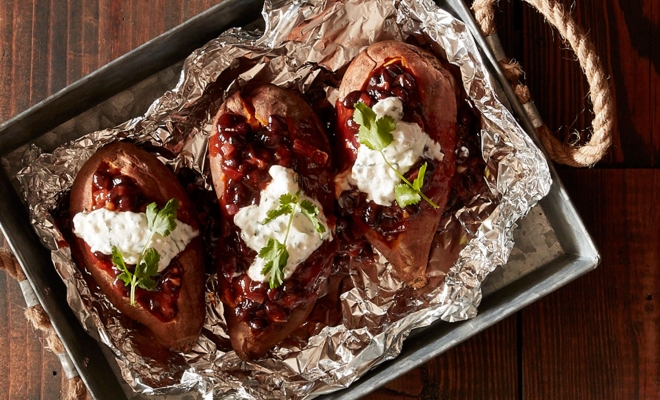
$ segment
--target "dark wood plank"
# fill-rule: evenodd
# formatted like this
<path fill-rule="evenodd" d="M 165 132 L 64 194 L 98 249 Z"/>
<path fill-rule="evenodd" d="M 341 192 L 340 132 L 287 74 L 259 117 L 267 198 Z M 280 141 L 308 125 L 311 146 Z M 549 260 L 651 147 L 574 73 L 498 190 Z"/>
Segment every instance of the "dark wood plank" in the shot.
<path fill-rule="evenodd" d="M 82 18 L 83 0 L 67 0 L 67 10 L 68 14 L 67 23 L 67 58 L 66 63 L 67 67 L 66 74 L 66 81 L 67 85 L 72 83 L 79 79 L 82 75 L 83 35 L 83 22 Z"/>
<path fill-rule="evenodd" d="M 172 28 L 176 26 L 181 23 L 182 17 L 182 11 L 181 9 L 184 2 L 181 0 L 165 0 L 164 7 L 164 29 L 167 30 Z"/>
<path fill-rule="evenodd" d="M 14 17 L 12 27 L 13 36 L 12 47 L 12 70 L 10 110 L 15 113 L 28 107 L 29 103 L 31 83 L 32 55 L 32 30 L 33 8 L 31 2 L 15 2 L 13 11 Z"/>
<path fill-rule="evenodd" d="M 660 147 L 650 124 L 649 111 L 657 109 L 657 104 L 651 99 L 649 89 L 660 85 L 657 65 L 660 61 L 660 54 L 651 52 L 652 20 L 658 21 L 657 8 L 653 18 L 651 7 L 643 8 L 641 0 L 589 1 L 574 2 L 569 0 L 560 0 L 566 10 L 571 10 L 574 18 L 588 33 L 610 78 L 610 85 L 616 104 L 616 117 L 614 123 L 614 143 L 610 151 L 600 165 L 643 166 L 657 166 Z M 502 7 L 515 11 L 498 14 L 499 33 L 507 54 L 521 62 L 526 74 L 526 82 L 545 121 L 562 139 L 573 140 L 577 137 L 571 133 L 578 130 L 583 141 L 588 138 L 593 112 L 587 96 L 588 86 L 574 54 L 556 33 L 534 9 L 520 2 L 502 2 Z M 523 28 L 517 31 L 511 28 L 519 25 Z"/>
<path fill-rule="evenodd" d="M 609 31 L 617 33 L 611 35 L 612 48 L 610 61 L 617 94 L 616 100 L 623 152 L 627 156 L 626 165 L 641 166 L 658 166 L 660 162 L 660 143 L 653 124 L 651 115 L 658 111 L 658 101 L 651 96 L 651 90 L 658 87 L 660 76 L 660 54 L 652 50 L 658 45 L 654 42 L 660 32 L 660 9 L 652 2 L 621 0 L 611 1 L 606 10 L 606 19 L 610 22 Z"/>
<path fill-rule="evenodd" d="M 51 94 L 165 31 L 202 11 L 204 4 L 199 3 L 183 18 L 181 14 L 181 2 L 174 2 L 175 9 L 166 16 L 162 0 L 154 4 L 149 1 L 141 1 L 142 10 L 136 10 L 134 21 L 131 12 L 133 3 L 129 0 L 43 0 L 21 1 L 3 1 L 0 6 L 0 79 L 6 95 L 0 97 L 0 120 L 5 121 Z M 6 328 L 0 331 L 0 367 L 5 373 L 0 375 L 0 398 L 57 400 L 67 380 L 63 373 L 57 356 L 46 349 L 43 334 L 32 327 L 24 317 L 25 304 L 18 283 L 0 270 L 0 324 Z M 6 246 L 1 237 L 0 246 Z M 139 42 L 134 42 L 134 37 L 139 37 Z"/>
<path fill-rule="evenodd" d="M 33 341 L 39 343 L 38 338 L 30 332 L 28 324 L 23 314 L 24 313 L 25 303 L 20 290 L 16 282 L 10 280 L 6 286 L 7 304 L 9 343 L 8 360 L 9 358 L 9 376 L 10 380 L 8 388 L 8 395 L 10 399 L 23 399 L 29 396 L 35 397 L 34 388 L 32 384 L 35 373 L 38 377 L 42 367 L 40 362 L 36 362 L 38 358 L 34 351 Z"/>
<path fill-rule="evenodd" d="M 29 103 L 33 104 L 46 97 L 48 92 L 48 83 L 49 79 L 48 66 L 48 46 L 50 15 L 50 0 L 35 0 L 33 4 L 32 35 L 32 59 L 31 78 L 30 76 L 31 86 Z"/>
<path fill-rule="evenodd" d="M 111 45 L 111 58 L 108 62 L 115 59 L 133 49 L 132 42 L 132 31 L 134 25 L 136 30 L 142 29 L 142 24 L 143 20 L 133 21 L 131 17 L 132 0 L 112 0 L 112 12 L 110 17 L 110 21 L 112 25 L 111 32 L 111 36 L 112 40 Z"/>
<path fill-rule="evenodd" d="M 10 365 L 10 360 L 8 356 L 10 345 L 10 336 L 9 331 L 10 327 L 9 308 L 9 294 L 8 285 L 12 279 L 2 271 L 0 271 L 0 326 L 6 327 L 0 333 L 0 353 L 4 355 L 0 359 L 0 370 L 7 372 L 0 375 L 0 388 L 2 388 L 2 392 L 6 392 L 6 390 L 9 386 L 11 372 Z M 4 239 L 0 233 L 0 245 L 4 246 Z"/>
<path fill-rule="evenodd" d="M 516 316 L 511 316 L 461 345 L 436 358 L 427 364 L 429 372 L 425 385 L 424 391 L 430 398 L 451 399 L 486 399 L 511 399 L 518 398 L 518 376 L 517 372 L 518 362 L 518 326 Z"/>
<path fill-rule="evenodd" d="M 658 294 L 658 191 L 660 179 L 656 170 L 562 170 L 562 176 L 604 255 L 601 268 L 521 312 L 519 326 L 514 316 L 388 385 L 368 398 L 526 398 L 622 398 L 659 398 L 660 367 Z M 199 13 L 220 0 L 31 0 L 0 2 L 0 82 L 7 95 L 0 96 L 0 120 L 6 120 L 39 100 L 175 25 Z M 574 17 L 588 29 L 611 75 L 617 109 L 615 146 L 602 165 L 657 167 L 660 159 L 660 136 L 655 131 L 658 102 L 660 54 L 656 48 L 660 18 L 660 7 L 643 0 L 582 1 L 574 3 Z M 502 2 L 497 16 L 501 37 L 508 54 L 521 61 L 528 74 L 526 79 L 547 122 L 554 129 L 587 127 L 591 120 L 590 104 L 585 99 L 587 85 L 573 55 L 532 9 L 518 1 Z M 8 328 L 0 334 L 0 364 L 0 392 L 11 398 L 57 399 L 64 380 L 56 357 L 43 348 L 43 336 L 27 324 L 23 316 L 24 303 L 17 283 L 0 271 L 0 324 Z M 575 2 L 561 0 L 568 7 Z"/>
<path fill-rule="evenodd" d="M 117 26 L 113 18 L 114 6 L 114 0 L 99 0 L 99 15 L 98 28 L 99 32 L 98 39 L 98 65 L 105 65 L 113 59 L 113 51 L 116 41 L 117 34 L 116 30 Z"/>
<path fill-rule="evenodd" d="M 384 387 L 364 397 L 363 400 L 392 399 L 501 399 L 505 400 L 519 398 L 518 363 L 518 326 L 517 319 L 515 315 L 508 318 L 416 369 L 391 382 Z"/>
<path fill-rule="evenodd" d="M 131 47 L 135 48 L 144 43 L 151 37 L 150 30 L 150 22 L 146 19 L 141 19 L 141 15 L 150 12 L 150 6 L 151 2 L 148 0 L 134 0 L 131 4 L 131 20 L 134 22 Z M 141 26 L 136 26 L 138 22 Z"/>
<path fill-rule="evenodd" d="M 81 76 L 86 75 L 96 70 L 99 66 L 98 62 L 99 46 L 99 0 L 84 0 L 82 11 L 82 61 Z"/>
<path fill-rule="evenodd" d="M 45 340 L 42 333 L 34 329 L 24 316 L 26 306 L 18 284 L 15 280 L 3 272 L 0 272 L 0 322 L 4 328 L 0 338 L 0 349 L 3 355 L 0 359 L 0 367 L 5 372 L 0 377 L 0 387 L 9 399 L 58 399 L 62 384 L 59 359 L 51 352 L 45 349 Z"/>
<path fill-rule="evenodd" d="M 67 378 L 61 370 L 61 365 L 58 357 L 49 350 L 45 348 L 45 339 L 40 340 L 42 354 L 41 387 L 42 399 L 59 399 L 63 384 L 63 380 Z"/>
<path fill-rule="evenodd" d="M 48 52 L 48 71 L 47 75 L 49 80 L 47 95 L 55 93 L 66 86 L 67 40 L 68 18 L 68 13 L 66 12 L 67 4 L 67 0 L 50 0 L 50 22 L 48 28 L 49 35 Z M 34 101 L 39 101 L 35 97 Z"/>
<path fill-rule="evenodd" d="M 644 13 L 642 21 L 645 30 L 650 31 L 649 36 L 651 37 L 650 44 L 648 48 L 648 57 L 650 64 L 649 70 L 651 74 L 651 78 L 650 87 L 651 91 L 650 96 L 650 109 L 649 116 L 650 120 L 649 125 L 653 128 L 657 127 L 659 123 L 660 113 L 660 85 L 657 84 L 660 73 L 660 52 L 658 49 L 658 38 L 660 38 L 660 7 L 656 3 L 649 11 Z M 657 160 L 655 165 L 660 164 L 660 134 L 654 129 L 651 143 L 654 153 L 654 159 Z"/>
<path fill-rule="evenodd" d="M 165 16 L 165 12 L 164 8 L 165 4 L 165 0 L 160 0 L 156 1 L 149 1 L 149 11 L 150 17 L 148 20 L 148 32 L 149 36 L 145 42 L 152 38 L 157 36 L 165 31 L 165 25 L 164 20 Z"/>
<path fill-rule="evenodd" d="M 660 170 L 604 170 L 570 170 L 562 173 L 566 185 L 601 251 L 603 262 L 597 270 L 523 310 L 522 324 L 523 356 L 523 391 L 525 398 L 610 399 L 651 399 L 660 396 L 660 349 L 658 343 L 660 328 L 660 272 L 657 267 L 660 256 Z"/>
<path fill-rule="evenodd" d="M 0 48 L 0 84 L 4 88 L 8 88 L 8 94 L 11 94 L 11 90 L 13 58 L 13 53 L 11 44 L 13 35 L 12 29 L 13 23 L 13 10 L 14 6 L 13 2 L 5 1 L 0 2 L 0 20 L 3 22 L 0 25 L 0 44 L 3 44 Z M 0 96 L 0 119 L 5 120 L 13 115 L 10 103 L 11 95 Z"/>
<path fill-rule="evenodd" d="M 182 4 L 182 20 L 186 20 L 194 16 L 200 12 L 200 10 L 207 9 L 204 6 L 204 0 L 188 0 L 186 1 L 182 1 L 181 6 Z"/>

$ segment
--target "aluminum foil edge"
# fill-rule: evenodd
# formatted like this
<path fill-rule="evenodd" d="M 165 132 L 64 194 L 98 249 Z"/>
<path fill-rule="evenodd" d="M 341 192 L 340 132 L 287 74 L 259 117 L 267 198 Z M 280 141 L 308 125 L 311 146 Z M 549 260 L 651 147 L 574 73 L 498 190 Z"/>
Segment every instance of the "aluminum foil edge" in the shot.
<path fill-rule="evenodd" d="M 111 349 L 126 381 L 135 392 L 147 395 L 174 395 L 196 390 L 200 396 L 235 396 L 239 398 L 304 398 L 346 387 L 374 366 L 397 355 L 410 330 L 428 325 L 440 319 L 452 322 L 475 317 L 481 298 L 481 281 L 498 266 L 505 264 L 513 245 L 512 232 L 516 222 L 549 191 L 551 180 L 546 160 L 495 95 L 487 69 L 466 27 L 430 1 L 358 0 L 336 1 L 266 1 L 263 13 L 267 26 L 262 34 L 232 29 L 191 54 L 186 61 L 177 86 L 154 102 L 145 115 L 111 129 L 94 132 L 46 154 L 33 146 L 26 155 L 24 167 L 18 175 L 29 207 L 33 225 L 45 245 L 51 250 L 54 265 L 67 285 L 67 300 L 83 325 Z M 441 56 L 460 67 L 463 87 L 482 118 L 482 154 L 487 165 L 484 173 L 498 204 L 480 224 L 440 286 L 409 302 L 410 310 L 403 318 L 382 306 L 404 285 L 391 279 L 389 264 L 383 259 L 379 266 L 378 283 L 359 276 L 363 284 L 341 296 L 342 308 L 351 315 L 342 326 L 326 327 L 302 348 L 276 348 L 269 359 L 245 363 L 232 352 L 218 348 L 216 338 L 227 338 L 222 303 L 215 298 L 216 275 L 208 275 L 205 331 L 192 351 L 178 356 L 176 365 L 155 364 L 135 350 L 130 331 L 123 326 L 120 316 L 108 301 L 91 294 L 50 212 L 57 207 L 62 194 L 69 190 L 80 167 L 99 147 L 119 139 L 167 149 L 158 158 L 176 171 L 185 167 L 195 171 L 197 185 L 211 191 L 206 151 L 213 115 L 226 96 L 242 84 L 257 79 L 306 92 L 325 74 L 332 74 L 341 69 L 369 44 L 387 39 L 404 40 L 410 35 L 423 36 Z M 102 319 L 96 311 L 100 307 L 104 310 Z"/>

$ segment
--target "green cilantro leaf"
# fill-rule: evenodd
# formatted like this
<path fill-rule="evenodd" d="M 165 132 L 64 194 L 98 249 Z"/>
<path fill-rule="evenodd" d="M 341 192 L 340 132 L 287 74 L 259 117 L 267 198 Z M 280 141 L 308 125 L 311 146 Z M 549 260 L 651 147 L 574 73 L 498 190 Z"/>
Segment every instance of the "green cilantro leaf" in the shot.
<path fill-rule="evenodd" d="M 353 118 L 355 122 L 367 129 L 371 129 L 371 124 L 375 121 L 377 116 L 375 112 L 367 105 L 364 102 L 360 101 L 355 104 L 355 110 Z"/>
<path fill-rule="evenodd" d="M 387 159 L 383 151 L 393 140 L 392 132 L 396 129 L 396 122 L 389 116 L 384 116 L 377 119 L 377 114 L 368 106 L 362 102 L 355 103 L 354 121 L 360 125 L 358 132 L 358 141 L 363 145 L 372 150 L 380 152 L 384 161 L 395 173 L 403 183 L 395 186 L 395 198 L 398 205 L 403 208 L 408 205 L 417 204 L 423 199 L 433 207 L 436 208 L 440 207 L 436 204 L 421 191 L 424 181 L 424 176 L 426 172 L 427 162 L 422 166 L 418 172 L 418 176 L 412 183 L 403 176 Z"/>
<path fill-rule="evenodd" d="M 149 291 L 156 289 L 157 285 L 155 281 L 151 278 L 145 277 L 146 278 L 138 279 L 137 282 L 137 286 Z"/>
<path fill-rule="evenodd" d="M 158 212 L 157 203 L 153 202 L 148 205 L 147 206 L 146 210 L 147 224 L 148 227 L 152 227 L 154 225 Z"/>
<path fill-rule="evenodd" d="M 264 276 L 268 277 L 270 288 L 275 288 L 280 286 L 283 281 L 284 269 L 288 261 L 289 254 L 284 244 L 273 238 L 270 238 L 265 247 L 262 248 L 259 253 L 259 257 L 267 261 L 261 272 Z"/>
<path fill-rule="evenodd" d="M 396 123 L 392 117 L 388 115 L 386 115 L 376 120 L 376 130 L 379 136 L 387 138 L 387 143 L 385 147 L 390 144 L 393 140 L 392 133 L 396 128 Z"/>
<path fill-rule="evenodd" d="M 152 290 L 156 288 L 156 284 L 152 278 L 154 276 L 158 274 L 158 264 L 160 260 L 160 254 L 153 248 L 148 248 L 144 253 L 142 258 L 136 267 L 135 271 L 135 275 L 137 279 L 137 286 L 147 290 Z"/>
<path fill-rule="evenodd" d="M 160 234 L 164 237 L 168 236 L 176 227 L 176 215 L 179 207 L 179 203 L 177 199 L 173 198 L 172 197 L 160 211 L 159 210 L 154 218 L 152 213 L 157 210 L 156 205 L 152 203 L 147 207 L 148 215 L 147 213 L 148 224 L 148 228 L 151 232 Z M 152 219 L 150 222 L 149 218 L 151 214 Z"/>
<path fill-rule="evenodd" d="M 362 102 L 355 103 L 354 121 L 360 125 L 358 133 L 358 141 L 372 150 L 381 151 L 391 143 L 393 139 L 392 132 L 396 126 L 394 120 L 388 116 L 376 119 L 377 115 L 369 106 Z"/>
<path fill-rule="evenodd" d="M 267 224 L 278 217 L 282 215 L 288 215 L 293 213 L 297 202 L 298 202 L 298 193 L 294 195 L 287 193 L 280 196 L 279 201 L 280 204 L 278 208 L 268 211 L 267 216 L 264 220 L 260 222 L 263 225 Z"/>
<path fill-rule="evenodd" d="M 295 204 L 298 200 L 298 198 L 299 192 L 295 194 L 295 195 L 290 193 L 286 193 L 280 196 L 280 197 L 279 201 L 282 206 L 286 206 L 290 204 Z"/>
<path fill-rule="evenodd" d="M 121 272 L 117 278 L 123 282 L 126 286 L 130 286 L 130 304 L 135 306 L 135 291 L 138 286 L 146 290 L 153 290 L 157 287 L 156 282 L 152 278 L 158 274 L 158 264 L 160 260 L 160 256 L 154 248 L 144 248 L 138 259 L 134 272 L 132 272 L 128 269 L 124 260 L 123 255 L 117 246 L 112 246 L 112 262 Z M 166 238 L 176 227 L 177 212 L 179 208 L 179 203 L 177 199 L 171 198 L 161 210 L 158 210 L 156 203 L 151 203 L 146 207 L 147 227 L 150 232 L 149 237 L 145 243 L 150 243 L 154 234 L 159 234 Z"/>
<path fill-rule="evenodd" d="M 421 191 L 422 187 L 423 187 L 425 175 L 427 167 L 427 163 L 425 162 L 419 170 L 417 176 L 413 182 L 413 189 L 417 191 Z"/>
<path fill-rule="evenodd" d="M 259 257 L 265 260 L 266 264 L 262 270 L 262 274 L 267 277 L 271 288 L 279 287 L 282 283 L 283 279 L 283 271 L 287 263 L 289 255 L 286 247 L 286 243 L 295 213 L 296 208 L 300 207 L 300 212 L 312 223 L 316 231 L 320 234 L 324 233 L 326 228 L 318 219 L 319 210 L 315 204 L 308 200 L 304 200 L 300 201 L 300 191 L 294 195 L 289 193 L 280 196 L 278 208 L 269 211 L 266 218 L 259 223 L 265 224 L 282 215 L 288 215 L 289 217 L 284 239 L 282 244 L 274 238 L 270 238 L 265 246 L 259 251 Z"/>
<path fill-rule="evenodd" d="M 317 206 L 308 200 L 302 200 L 299 205 L 302 214 L 306 216 L 313 225 L 316 231 L 320 234 L 324 233 L 326 229 L 324 225 L 319 221 L 318 217 L 319 211 Z"/>
<path fill-rule="evenodd" d="M 395 198 L 397 203 L 399 207 L 403 208 L 409 205 L 418 204 L 421 200 L 421 196 L 415 190 L 404 183 L 395 186 Z"/>
<path fill-rule="evenodd" d="M 112 262 L 121 272 L 117 279 L 123 281 L 125 285 L 129 285 L 131 281 L 132 277 L 132 273 L 128 269 L 123 258 L 123 255 L 117 246 L 112 246 L 111 253 L 112 251 Z"/>

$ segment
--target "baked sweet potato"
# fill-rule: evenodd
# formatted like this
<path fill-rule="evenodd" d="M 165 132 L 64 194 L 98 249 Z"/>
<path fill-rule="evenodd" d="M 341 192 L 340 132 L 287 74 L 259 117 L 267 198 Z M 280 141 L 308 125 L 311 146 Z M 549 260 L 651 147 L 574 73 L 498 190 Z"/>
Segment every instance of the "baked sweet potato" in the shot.
<path fill-rule="evenodd" d="M 171 261 L 163 270 L 152 278 L 156 285 L 152 291 L 137 287 L 135 294 L 135 304 L 131 305 L 129 299 L 129 287 L 117 277 L 122 273 L 113 263 L 111 255 L 93 251 L 87 242 L 75 233 L 72 245 L 74 257 L 80 266 L 86 268 L 102 291 L 119 311 L 149 328 L 161 344 L 175 350 L 186 351 L 196 342 L 205 318 L 204 292 L 205 288 L 205 276 L 202 239 L 198 234 Z M 160 209 L 171 199 L 177 199 L 179 206 L 175 219 L 188 225 L 198 233 L 199 228 L 196 213 L 186 193 L 170 170 L 152 155 L 134 145 L 124 142 L 116 142 L 100 149 L 83 165 L 74 182 L 70 198 L 70 213 L 72 220 L 80 213 L 87 213 L 104 208 L 109 211 L 117 212 L 128 211 L 137 213 L 144 212 L 148 204 L 155 202 Z M 136 232 L 127 231 L 126 236 Z"/>
<path fill-rule="evenodd" d="M 351 214 L 355 223 L 374 247 L 390 261 L 403 280 L 413 287 L 418 288 L 426 284 L 425 272 L 433 237 L 447 201 L 451 181 L 455 168 L 456 123 L 458 87 L 452 75 L 434 55 L 409 44 L 391 41 L 373 44 L 356 57 L 349 66 L 343 78 L 336 107 L 339 143 L 337 153 L 340 165 L 336 186 L 339 203 L 345 213 Z M 428 164 L 422 191 L 437 207 L 424 200 L 415 205 L 408 205 L 402 209 L 395 201 L 390 204 L 377 204 L 350 181 L 360 145 L 358 134 L 359 124 L 354 120 L 355 104 L 360 101 L 370 107 L 375 106 L 379 101 L 393 97 L 399 98 L 403 107 L 401 122 L 416 123 L 436 143 L 440 145 L 442 155 L 441 159 L 424 155 L 403 174 L 411 183 L 416 178 L 423 163 Z"/>
<path fill-rule="evenodd" d="M 209 147 L 210 163 L 214 184 L 224 218 L 219 248 L 218 267 L 220 297 L 225 304 L 225 311 L 232 347 L 242 359 L 258 359 L 303 324 L 316 301 L 325 291 L 325 278 L 329 275 L 338 242 L 330 236 L 323 239 L 319 246 L 296 266 L 286 264 L 290 275 L 279 282 L 270 281 L 259 266 L 259 249 L 248 246 L 248 227 L 238 227 L 237 218 L 246 210 L 264 206 L 260 202 L 275 180 L 274 170 L 291 171 L 296 175 L 300 196 L 307 196 L 318 204 L 318 211 L 325 215 L 324 228 L 331 233 L 335 227 L 334 207 L 333 166 L 329 141 L 317 117 L 303 99 L 291 92 L 272 85 L 247 86 L 231 96 L 222 104 L 215 119 Z M 264 226 L 262 216 L 251 218 L 255 231 Z M 262 231 L 258 235 L 265 240 L 270 235 Z M 274 198 L 272 206 L 277 207 L 278 199 Z"/>

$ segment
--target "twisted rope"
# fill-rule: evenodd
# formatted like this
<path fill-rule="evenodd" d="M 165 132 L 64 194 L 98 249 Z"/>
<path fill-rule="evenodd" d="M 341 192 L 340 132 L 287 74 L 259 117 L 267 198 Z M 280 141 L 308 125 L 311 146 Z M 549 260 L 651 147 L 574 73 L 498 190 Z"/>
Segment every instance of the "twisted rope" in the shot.
<path fill-rule="evenodd" d="M 58 355 L 65 352 L 64 346 L 55 332 L 48 316 L 40 304 L 26 308 L 25 313 L 27 320 L 31 322 L 34 328 L 44 332 L 47 345 L 46 347 L 54 353 Z M 3 270 L 18 282 L 26 281 L 26 277 L 20 265 L 14 255 L 7 248 L 0 248 L 0 270 Z M 68 380 L 61 393 L 62 400 L 82 400 L 86 398 L 87 394 L 86 388 L 80 377 L 76 376 Z"/>
<path fill-rule="evenodd" d="M 595 115 L 592 125 L 593 131 L 591 138 L 584 146 L 574 147 L 560 142 L 544 124 L 537 127 L 537 133 L 550 157 L 556 162 L 576 167 L 580 167 L 593 165 L 603 157 L 612 142 L 611 133 L 614 113 L 613 102 L 602 65 L 593 45 L 588 39 L 583 31 L 555 0 L 524 0 L 538 10 L 569 44 L 575 52 L 590 87 L 590 95 Z M 25 309 L 25 315 L 35 328 L 44 332 L 48 348 L 55 354 L 62 354 L 65 350 L 48 317 L 40 304 Z M 472 8 L 476 19 L 484 35 L 491 36 L 496 33 L 494 10 L 497 0 L 474 0 Z M 520 65 L 508 59 L 503 59 L 499 61 L 507 78 L 511 83 L 518 98 L 523 105 L 531 103 L 531 95 L 527 86 L 519 82 L 524 73 Z M 4 270 L 18 282 L 24 281 L 26 277 L 16 259 L 10 251 L 0 247 L 0 270 Z M 80 376 L 68 380 L 61 394 L 63 400 L 81 400 L 86 398 L 87 391 Z M 532 120 L 540 120 L 539 115 L 529 115 Z M 533 113 L 527 106 L 528 113 Z"/>
<path fill-rule="evenodd" d="M 614 106 L 604 70 L 593 44 L 579 26 L 556 0 L 523 0 L 538 10 L 569 44 L 577 55 L 581 67 L 586 76 L 590 89 L 589 95 L 592 103 L 595 116 L 592 122 L 593 131 L 590 139 L 584 146 L 576 147 L 561 142 L 557 139 L 546 125 L 541 122 L 537 129 L 537 133 L 550 157 L 556 162 L 575 167 L 591 166 L 600 160 L 606 153 L 612 142 L 612 129 L 614 114 Z M 476 20 L 485 36 L 493 36 L 496 32 L 494 20 L 494 10 L 497 0 L 474 0 L 472 7 Z M 518 82 L 522 72 L 519 65 L 513 65 L 507 60 L 499 60 L 506 74 L 511 76 L 510 80 L 519 99 L 522 104 L 530 103 L 531 97 L 526 86 Z M 539 115 L 529 115 L 531 119 L 541 121 Z M 532 113 L 533 107 L 525 107 L 528 113 Z"/>

